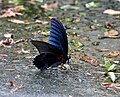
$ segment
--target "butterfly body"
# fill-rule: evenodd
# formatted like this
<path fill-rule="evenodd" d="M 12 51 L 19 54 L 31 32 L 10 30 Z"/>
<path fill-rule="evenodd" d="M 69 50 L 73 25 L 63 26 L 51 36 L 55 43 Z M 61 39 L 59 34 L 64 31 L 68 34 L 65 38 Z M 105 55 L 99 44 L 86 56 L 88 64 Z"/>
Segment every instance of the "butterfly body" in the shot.
<path fill-rule="evenodd" d="M 61 63 L 65 64 L 68 59 L 68 42 L 66 32 L 64 28 L 64 27 L 60 21 L 54 18 L 51 21 L 50 36 L 49 41 L 47 42 L 32 40 L 31 41 L 33 45 L 37 48 L 40 54 L 41 55 L 36 56 L 34 59 L 33 64 L 39 69 L 43 70 L 48 68 L 51 67 L 57 66 L 61 64 Z"/>

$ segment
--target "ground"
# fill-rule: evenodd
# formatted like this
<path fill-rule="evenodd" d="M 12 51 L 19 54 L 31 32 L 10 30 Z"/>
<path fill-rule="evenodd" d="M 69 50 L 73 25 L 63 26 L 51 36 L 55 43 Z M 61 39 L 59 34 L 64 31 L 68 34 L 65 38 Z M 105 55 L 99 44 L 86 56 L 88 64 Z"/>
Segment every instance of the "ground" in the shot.
<path fill-rule="evenodd" d="M 111 8 L 115 10 L 120 10 L 120 2 L 116 2 L 115 0 L 104 0 L 94 1 L 100 4 L 95 9 L 94 7 L 86 8 L 85 4 L 89 4 L 90 0 L 78 0 L 78 3 L 74 5 L 80 8 L 78 9 L 70 9 L 72 8 L 64 9 L 60 9 L 61 6 L 68 4 L 68 5 L 73 3 L 72 0 L 68 0 L 64 1 L 58 0 L 59 6 L 51 11 L 44 11 L 44 9 L 41 9 L 39 4 L 37 5 L 32 5 L 31 9 L 31 3 L 24 4 L 29 11 L 22 11 L 26 15 L 21 16 L 2 18 L 0 20 L 0 40 L 3 40 L 7 37 L 3 37 L 7 34 L 10 33 L 14 35 L 14 41 L 16 42 L 8 45 L 2 46 L 0 48 L 1 49 L 0 54 L 5 54 L 0 56 L 0 96 L 3 97 L 110 97 L 119 97 L 120 92 L 119 89 L 113 88 L 106 88 L 101 85 L 103 83 L 107 83 L 112 81 L 104 76 L 105 69 L 103 59 L 103 55 L 113 51 L 120 51 L 120 41 L 119 37 L 115 38 L 108 37 L 104 37 L 104 32 L 111 30 L 114 30 L 120 32 L 120 15 L 111 15 L 102 13 L 107 9 Z M 41 32 L 48 35 L 50 19 L 50 17 L 57 17 L 65 26 L 68 34 L 69 48 L 69 53 L 71 56 L 70 62 L 69 64 L 71 69 L 66 71 L 59 68 L 52 68 L 43 72 L 37 69 L 32 64 L 33 59 L 38 53 L 30 42 L 30 39 L 35 39 L 47 41 L 49 36 L 46 37 L 42 36 L 41 38 Z M 99 61 L 95 64 L 86 60 L 81 60 L 80 57 L 81 54 L 85 54 L 91 58 Z M 28 21 L 28 24 L 22 23 L 24 24 L 10 22 L 11 19 L 25 20 Z M 118 75 L 116 75 L 117 79 L 114 83 L 120 83 L 119 78 L 120 79 L 119 75 L 120 69 L 119 62 L 116 67 Z M 75 48 L 71 42 L 72 39 L 83 44 L 85 46 L 75 46 Z M 120 61 L 120 53 L 118 56 L 110 58 L 113 61 Z M 45 0 L 42 5 L 48 2 L 53 4 L 53 0 Z M 36 22 L 37 20 L 42 22 Z M 21 41 L 17 43 L 16 41 Z M 109 23 L 110 25 L 106 24 Z"/>

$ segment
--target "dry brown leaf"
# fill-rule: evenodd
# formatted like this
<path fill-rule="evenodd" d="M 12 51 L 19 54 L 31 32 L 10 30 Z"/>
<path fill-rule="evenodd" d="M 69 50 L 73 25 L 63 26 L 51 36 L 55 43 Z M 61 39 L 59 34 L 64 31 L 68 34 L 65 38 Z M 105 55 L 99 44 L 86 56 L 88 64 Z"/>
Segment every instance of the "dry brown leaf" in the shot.
<path fill-rule="evenodd" d="M 17 15 L 12 11 L 10 10 L 12 9 L 8 9 L 4 14 L 0 16 L 0 18 L 9 17 Z"/>
<path fill-rule="evenodd" d="M 112 51 L 114 52 L 110 52 L 109 55 L 112 56 L 116 56 L 120 55 L 120 52 L 118 51 Z"/>
<path fill-rule="evenodd" d="M 18 15 L 22 16 L 23 14 L 18 12 L 25 7 L 21 6 L 23 5 L 20 6 L 16 6 L 15 8 L 10 8 L 2 15 L 0 15 L 0 18 L 9 17 L 15 16 Z"/>
<path fill-rule="evenodd" d="M 0 40 L 0 46 L 1 46 L 5 45 L 3 44 L 3 40 Z"/>
<path fill-rule="evenodd" d="M 19 85 L 21 86 L 18 86 L 14 89 L 11 90 L 11 93 L 15 93 L 16 92 L 20 89 L 24 88 L 26 86 Z"/>
<path fill-rule="evenodd" d="M 8 39 L 2 40 L 1 39 L 0 44 L 7 45 L 13 44 L 14 42 L 15 41 L 11 38 L 6 38 Z"/>
<path fill-rule="evenodd" d="M 93 65 L 97 65 L 98 63 L 99 62 L 95 59 L 84 54 L 76 54 L 75 57 L 75 59 L 80 60 L 82 60 L 89 63 Z"/>
<path fill-rule="evenodd" d="M 56 8 L 58 8 L 58 2 L 54 2 L 56 3 L 46 4 L 46 3 L 43 5 L 40 6 L 46 10 L 44 11 L 50 10 L 51 11 Z"/>
<path fill-rule="evenodd" d="M 78 18 L 75 18 L 73 22 L 77 23 L 81 21 L 80 17 L 76 17 Z"/>
<path fill-rule="evenodd" d="M 103 12 L 103 13 L 111 15 L 116 15 L 120 14 L 120 11 L 116 11 L 112 9 L 108 9 Z"/>
<path fill-rule="evenodd" d="M 96 30 L 97 29 L 96 25 L 90 25 L 90 27 L 92 30 Z"/>
<path fill-rule="evenodd" d="M 119 32 L 115 30 L 111 30 L 107 32 L 104 32 L 104 36 L 111 37 L 118 36 L 119 34 Z"/>
<path fill-rule="evenodd" d="M 23 14 L 22 13 L 14 12 L 10 10 L 8 10 L 8 12 L 7 10 L 5 14 L 4 12 L 4 14 L 0 16 L 0 18 L 9 17 L 16 16 L 17 15 L 22 16 Z"/>
<path fill-rule="evenodd" d="M 15 40 L 14 44 L 19 44 L 17 43 L 25 42 L 25 39 L 20 39 L 16 41 Z"/>
<path fill-rule="evenodd" d="M 29 22 L 21 20 L 13 19 L 11 19 L 7 20 L 13 23 L 22 24 L 30 24 L 32 22 Z"/>
<path fill-rule="evenodd" d="M 10 71 L 15 71 L 17 69 L 13 68 L 7 68 L 9 69 L 5 69 L 3 70 Z"/>
<path fill-rule="evenodd" d="M 11 86 L 16 86 L 17 85 L 13 80 L 9 79 L 8 82 L 9 82 Z"/>
<path fill-rule="evenodd" d="M 120 55 L 120 51 L 114 51 L 112 52 L 111 52 L 107 54 L 103 55 L 105 56 L 110 57 L 116 57 Z"/>
<path fill-rule="evenodd" d="M 37 23 L 48 24 L 50 23 L 47 21 L 36 20 L 35 22 Z"/>
<path fill-rule="evenodd" d="M 115 88 L 120 87 L 120 84 L 118 83 L 101 83 L 102 86 L 106 88 Z"/>
<path fill-rule="evenodd" d="M 113 27 L 113 23 L 111 22 L 105 22 L 105 27 L 108 28 L 112 28 Z"/>
<path fill-rule="evenodd" d="M 17 7 L 13 8 L 13 12 L 18 12 L 23 9 L 24 9 L 24 6 L 22 5 L 18 5 L 20 6 L 15 6 Z"/>
<path fill-rule="evenodd" d="M 7 59 L 8 55 L 4 54 L 0 54 L 0 60 L 4 60 Z"/>
<path fill-rule="evenodd" d="M 110 50 L 108 49 L 96 49 L 97 51 L 102 52 L 108 52 Z"/>
<path fill-rule="evenodd" d="M 22 50 L 14 50 L 13 53 L 15 54 L 19 54 L 17 55 L 23 54 Z"/>

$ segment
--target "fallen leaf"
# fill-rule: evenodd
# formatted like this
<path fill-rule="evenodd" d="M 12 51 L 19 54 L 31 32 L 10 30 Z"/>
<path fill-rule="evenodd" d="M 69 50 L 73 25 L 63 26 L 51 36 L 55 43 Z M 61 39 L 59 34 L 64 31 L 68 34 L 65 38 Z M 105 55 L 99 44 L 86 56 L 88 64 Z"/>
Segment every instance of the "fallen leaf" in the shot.
<path fill-rule="evenodd" d="M 19 50 L 20 49 L 18 49 L 14 51 L 13 52 L 13 53 L 18 54 L 26 54 L 30 53 L 30 50 L 24 50 L 23 48 Z"/>
<path fill-rule="evenodd" d="M 83 44 L 79 42 L 74 40 L 73 38 L 70 42 L 73 46 L 78 47 L 80 47 L 85 46 Z"/>
<path fill-rule="evenodd" d="M 46 3 L 43 5 L 40 6 L 46 10 L 44 11 L 49 11 L 47 10 L 52 11 L 54 10 L 52 9 L 58 8 L 58 2 L 53 3 L 49 4 Z"/>
<path fill-rule="evenodd" d="M 31 50 L 24 50 L 22 47 L 22 52 L 26 54 L 31 52 L 29 51 Z"/>
<path fill-rule="evenodd" d="M 12 11 L 10 10 L 12 9 L 8 9 L 4 14 L 0 16 L 0 18 L 7 17 L 15 16 L 16 14 Z"/>
<path fill-rule="evenodd" d="M 17 69 L 13 68 L 7 68 L 9 69 L 5 69 L 3 70 L 10 71 L 15 71 Z"/>
<path fill-rule="evenodd" d="M 120 11 L 116 11 L 112 9 L 108 9 L 103 12 L 103 13 L 111 15 L 116 15 L 120 14 Z"/>
<path fill-rule="evenodd" d="M 96 49 L 97 51 L 102 52 L 108 52 L 110 50 L 108 49 Z"/>
<path fill-rule="evenodd" d="M 14 50 L 13 53 L 15 54 L 19 54 L 17 55 L 23 54 L 22 50 Z"/>
<path fill-rule="evenodd" d="M 119 1 L 120 3 L 120 0 L 116 0 L 114 1 Z"/>
<path fill-rule="evenodd" d="M 16 41 L 15 40 L 14 44 L 19 44 L 17 43 L 25 42 L 25 39 L 20 39 Z"/>
<path fill-rule="evenodd" d="M 80 8 L 81 7 L 70 5 L 64 5 L 59 8 L 66 10 L 70 9 L 75 10 L 79 10 Z"/>
<path fill-rule="evenodd" d="M 67 64 L 63 64 L 59 66 L 60 69 L 66 71 L 70 70 L 70 66 Z"/>
<path fill-rule="evenodd" d="M 3 41 L 3 44 L 8 45 L 15 43 L 14 42 L 12 38 L 8 38 L 10 39 L 5 39 L 7 40 Z"/>
<path fill-rule="evenodd" d="M 0 40 L 0 46 L 4 46 L 3 41 L 4 40 Z"/>
<path fill-rule="evenodd" d="M 112 28 L 113 27 L 113 23 L 111 22 L 105 22 L 105 27 L 108 28 Z"/>
<path fill-rule="evenodd" d="M 107 53 L 109 54 L 104 54 L 104 56 L 109 57 L 116 57 L 120 55 L 120 51 L 113 51 L 111 52 Z"/>
<path fill-rule="evenodd" d="M 9 79 L 8 82 L 9 82 L 11 86 L 16 86 L 17 85 L 13 80 Z"/>
<path fill-rule="evenodd" d="M 115 75 L 114 72 L 108 72 L 108 74 L 110 77 L 113 83 L 114 81 L 115 83 L 116 77 Z"/>
<path fill-rule="evenodd" d="M 48 24 L 50 23 L 47 21 L 36 20 L 35 22 L 37 23 Z"/>
<path fill-rule="evenodd" d="M 101 43 L 99 41 L 95 41 L 91 43 L 93 44 L 91 45 L 97 46 Z"/>
<path fill-rule="evenodd" d="M 7 20 L 13 23 L 22 24 L 29 24 L 33 22 L 24 21 L 24 20 L 12 19 Z"/>
<path fill-rule="evenodd" d="M 70 95 L 69 95 L 68 97 L 74 97 Z"/>
<path fill-rule="evenodd" d="M 96 30 L 97 29 L 96 25 L 90 25 L 90 27 L 92 30 Z"/>
<path fill-rule="evenodd" d="M 93 65 L 97 65 L 98 63 L 98 61 L 94 58 L 88 56 L 84 54 L 77 54 L 73 57 L 75 57 L 75 59 L 80 60 L 82 60 L 89 63 Z"/>
<path fill-rule="evenodd" d="M 7 59 L 8 55 L 4 54 L 0 54 L 0 60 L 4 60 Z"/>
<path fill-rule="evenodd" d="M 5 35 L 4 33 L 4 37 L 9 38 L 13 38 L 14 36 L 14 35 L 10 33 L 6 33 Z"/>
<path fill-rule="evenodd" d="M 90 40 L 88 37 L 84 36 L 82 36 L 74 32 L 71 32 L 67 34 L 70 35 L 74 37 L 75 39 L 84 40 L 88 40 L 86 41 Z"/>
<path fill-rule="evenodd" d="M 73 22 L 77 23 L 80 22 L 80 17 L 76 17 L 78 18 L 75 18 Z"/>
<path fill-rule="evenodd" d="M 24 88 L 26 86 L 19 85 L 21 86 L 18 86 L 14 89 L 11 90 L 11 93 L 14 93 L 20 89 Z"/>
<path fill-rule="evenodd" d="M 92 1 L 93 2 L 90 2 L 86 4 L 85 5 L 86 8 L 97 8 L 101 5 L 98 3 L 96 3 Z"/>
<path fill-rule="evenodd" d="M 102 86 L 106 88 L 115 88 L 120 87 L 120 84 L 118 83 L 101 83 Z"/>
<path fill-rule="evenodd" d="M 109 30 L 111 31 L 104 32 L 104 36 L 110 37 L 114 37 L 119 35 L 119 32 L 115 30 Z"/>
<path fill-rule="evenodd" d="M 17 15 L 22 16 L 23 14 L 18 12 L 25 7 L 21 6 L 17 6 L 14 8 L 10 8 L 2 15 L 0 15 L 0 18 L 9 17 L 16 16 Z"/>
<path fill-rule="evenodd" d="M 24 6 L 23 5 L 19 5 L 20 6 L 16 6 L 14 9 L 13 7 L 13 12 L 18 12 L 22 10 L 23 8 L 24 10 Z"/>

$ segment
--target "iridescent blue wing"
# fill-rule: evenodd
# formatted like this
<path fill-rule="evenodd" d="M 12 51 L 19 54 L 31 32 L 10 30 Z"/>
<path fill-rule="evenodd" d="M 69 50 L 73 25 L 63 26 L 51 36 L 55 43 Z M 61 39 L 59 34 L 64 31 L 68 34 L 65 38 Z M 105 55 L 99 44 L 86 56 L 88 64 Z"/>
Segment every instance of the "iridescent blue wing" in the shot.
<path fill-rule="evenodd" d="M 56 47 L 63 52 L 63 53 L 66 57 L 68 54 L 68 41 L 66 32 L 64 27 L 60 21 L 54 18 L 51 20 L 50 36 L 48 43 L 55 46 Z"/>

